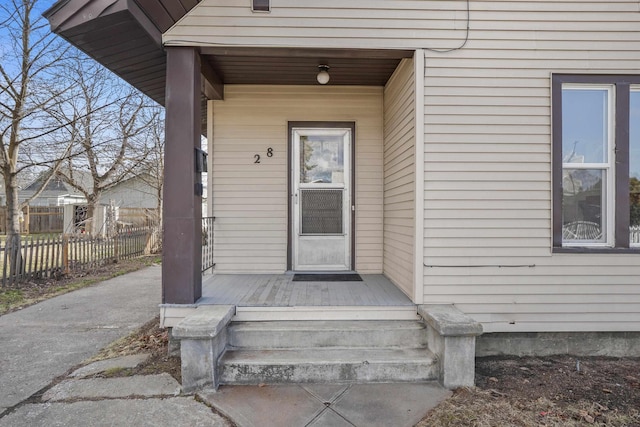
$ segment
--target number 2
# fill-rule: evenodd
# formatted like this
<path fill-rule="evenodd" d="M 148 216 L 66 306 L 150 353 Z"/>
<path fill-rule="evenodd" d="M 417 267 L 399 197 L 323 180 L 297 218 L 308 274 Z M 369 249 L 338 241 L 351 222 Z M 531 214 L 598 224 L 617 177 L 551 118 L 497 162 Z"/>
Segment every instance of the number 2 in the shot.
<path fill-rule="evenodd" d="M 254 156 L 255 160 L 254 163 L 260 163 L 260 156 L 259 154 L 255 154 Z"/>

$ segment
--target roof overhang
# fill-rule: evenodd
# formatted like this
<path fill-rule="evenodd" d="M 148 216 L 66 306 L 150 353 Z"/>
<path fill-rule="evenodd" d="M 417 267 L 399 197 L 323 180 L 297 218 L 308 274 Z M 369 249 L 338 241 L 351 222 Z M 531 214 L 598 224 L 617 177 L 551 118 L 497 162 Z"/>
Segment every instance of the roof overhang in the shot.
<path fill-rule="evenodd" d="M 100 63 L 159 103 L 164 104 L 166 56 L 162 48 L 161 39 L 162 32 L 139 5 L 132 0 L 61 0 L 44 13 L 50 24 L 53 32 L 61 36 Z"/>
<path fill-rule="evenodd" d="M 162 35 L 195 6 L 199 0 L 60 0 L 43 14 L 49 21 L 52 30 L 157 102 L 163 105 L 165 100 L 166 54 L 162 45 Z M 210 99 L 221 99 L 224 84 L 260 84 L 315 85 L 318 65 L 329 64 L 331 77 L 330 85 L 368 85 L 381 86 L 385 84 L 402 58 L 413 56 L 413 50 L 329 49 L 229 47 L 201 47 L 203 83 L 203 93 Z M 206 107 L 202 112 L 206 123 Z"/>

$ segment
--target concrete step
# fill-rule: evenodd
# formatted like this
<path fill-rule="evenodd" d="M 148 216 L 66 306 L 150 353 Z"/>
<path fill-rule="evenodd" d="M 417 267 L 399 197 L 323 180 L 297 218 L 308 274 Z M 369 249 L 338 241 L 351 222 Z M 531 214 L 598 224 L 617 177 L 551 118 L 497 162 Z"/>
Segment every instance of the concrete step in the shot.
<path fill-rule="evenodd" d="M 371 382 L 399 382 L 408 381 L 415 382 L 435 380 L 438 378 L 438 367 L 435 356 L 428 350 L 423 348 L 415 349 L 356 349 L 314 348 L 312 349 L 280 350 L 237 350 L 227 351 L 219 362 L 218 370 L 221 384 L 300 383 L 320 383 L 337 382 L 348 383 Z"/>
<path fill-rule="evenodd" d="M 375 348 L 409 347 L 413 348 L 426 347 L 427 343 L 427 336 L 425 326 L 422 322 L 414 321 L 275 321 L 271 322 L 232 322 L 229 326 L 229 347 L 236 349 L 289 349 L 339 347 L 356 348 L 360 347 Z"/>

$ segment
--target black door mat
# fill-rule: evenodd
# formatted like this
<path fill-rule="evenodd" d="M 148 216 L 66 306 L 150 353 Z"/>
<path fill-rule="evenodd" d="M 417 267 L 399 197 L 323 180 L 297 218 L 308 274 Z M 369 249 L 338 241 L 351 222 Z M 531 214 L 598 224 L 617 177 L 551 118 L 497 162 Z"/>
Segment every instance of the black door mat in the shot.
<path fill-rule="evenodd" d="M 320 282 L 324 281 L 331 282 L 354 281 L 363 281 L 360 275 L 356 273 L 350 273 L 342 274 L 344 273 L 318 274 L 304 274 L 296 273 L 291 281 L 310 282 Z"/>

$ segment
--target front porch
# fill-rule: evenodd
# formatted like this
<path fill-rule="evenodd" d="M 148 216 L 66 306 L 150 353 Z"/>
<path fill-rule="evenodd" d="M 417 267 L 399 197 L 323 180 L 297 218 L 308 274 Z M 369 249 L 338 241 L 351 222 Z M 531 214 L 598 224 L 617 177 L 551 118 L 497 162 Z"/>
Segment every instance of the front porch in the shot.
<path fill-rule="evenodd" d="M 437 380 L 447 388 L 473 384 L 475 338 L 481 331 L 480 326 L 452 306 L 432 306 L 416 305 L 383 274 L 364 274 L 361 281 L 294 281 L 295 274 L 289 272 L 282 274 L 222 274 L 204 275 L 202 283 L 203 296 L 193 305 L 162 305 L 162 324 L 172 328 L 173 339 L 179 341 L 182 363 L 183 389 L 190 391 L 227 384 L 290 383 L 424 382 Z"/>
<path fill-rule="evenodd" d="M 235 307 L 235 321 L 324 320 L 417 320 L 417 306 L 383 274 L 362 274 L 362 281 L 321 281 L 315 282 L 293 281 L 294 273 L 284 274 L 205 274 L 202 279 L 202 296 L 196 303 L 187 306 L 166 304 L 162 306 L 162 324 L 166 327 L 173 327 L 181 320 L 201 306 L 222 305 L 231 305 Z"/>

